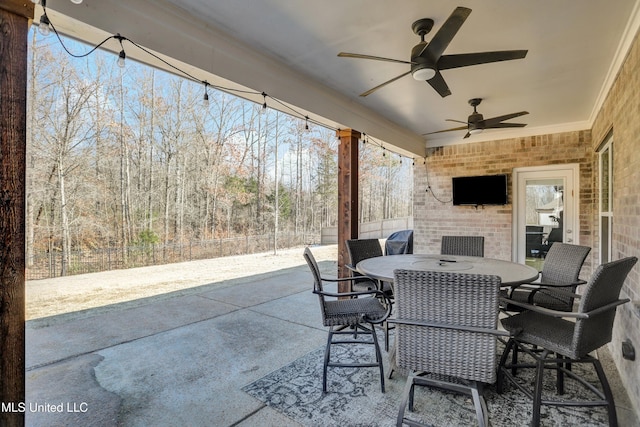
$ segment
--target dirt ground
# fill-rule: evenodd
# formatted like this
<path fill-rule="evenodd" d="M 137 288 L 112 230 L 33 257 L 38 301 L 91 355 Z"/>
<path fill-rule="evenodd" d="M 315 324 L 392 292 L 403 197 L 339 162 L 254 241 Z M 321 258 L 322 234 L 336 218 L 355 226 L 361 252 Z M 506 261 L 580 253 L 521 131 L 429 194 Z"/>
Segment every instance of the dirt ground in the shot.
<path fill-rule="evenodd" d="M 78 275 L 58 278 L 26 281 L 26 319 L 30 320 L 90 309 L 103 308 L 111 304 L 129 303 L 134 304 L 144 298 L 188 293 L 191 288 L 213 284 L 230 285 L 250 276 L 261 274 L 275 274 L 279 270 L 304 265 L 303 248 L 280 250 L 275 256 L 272 252 L 194 261 L 157 266 L 153 266 Z M 313 253 L 318 261 L 337 260 L 337 245 L 312 247 Z"/>

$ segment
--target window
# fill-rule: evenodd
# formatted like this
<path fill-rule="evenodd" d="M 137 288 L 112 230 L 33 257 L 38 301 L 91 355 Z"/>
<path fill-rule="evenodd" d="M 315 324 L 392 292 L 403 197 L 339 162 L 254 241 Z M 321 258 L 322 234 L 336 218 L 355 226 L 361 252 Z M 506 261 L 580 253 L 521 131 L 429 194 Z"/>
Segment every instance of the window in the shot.
<path fill-rule="evenodd" d="M 600 227 L 600 263 L 610 262 L 612 258 L 611 247 L 613 226 L 613 139 L 609 135 L 599 152 L 599 219 Z"/>

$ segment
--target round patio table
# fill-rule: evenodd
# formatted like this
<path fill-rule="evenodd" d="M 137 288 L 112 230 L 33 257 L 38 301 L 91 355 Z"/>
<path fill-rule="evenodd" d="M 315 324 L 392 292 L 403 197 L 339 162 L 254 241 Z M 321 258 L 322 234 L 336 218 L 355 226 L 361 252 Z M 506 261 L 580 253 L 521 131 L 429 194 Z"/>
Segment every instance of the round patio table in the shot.
<path fill-rule="evenodd" d="M 513 286 L 534 281 L 538 276 L 538 271 L 534 268 L 526 265 L 508 261 L 482 257 L 445 255 L 407 254 L 402 255 L 392 255 L 369 258 L 359 262 L 356 266 L 357 271 L 374 279 L 390 282 L 394 280 L 394 269 L 450 272 L 472 274 L 498 275 L 501 279 L 501 286 Z"/>

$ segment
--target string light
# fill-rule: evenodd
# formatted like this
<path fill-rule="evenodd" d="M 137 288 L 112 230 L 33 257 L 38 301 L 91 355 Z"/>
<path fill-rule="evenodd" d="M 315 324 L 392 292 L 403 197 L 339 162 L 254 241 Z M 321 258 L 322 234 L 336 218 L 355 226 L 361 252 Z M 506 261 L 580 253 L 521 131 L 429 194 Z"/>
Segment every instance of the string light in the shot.
<path fill-rule="evenodd" d="M 44 12 L 38 26 L 39 31 L 44 35 L 48 35 L 52 30 L 55 33 L 63 49 L 71 56 L 75 58 L 82 58 L 88 56 L 104 44 L 111 39 L 116 39 L 120 43 L 121 49 L 118 55 L 117 63 L 119 67 L 124 68 L 127 55 L 122 44 L 125 40 L 144 52 L 158 60 L 179 73 L 191 81 L 203 84 L 205 87 L 205 92 L 203 96 L 203 101 L 207 104 L 209 99 L 208 86 L 218 90 L 240 94 L 255 95 L 262 95 L 263 99 L 261 113 L 268 109 L 267 96 L 274 102 L 280 105 L 284 109 L 289 110 L 293 116 L 300 118 L 304 118 L 306 132 L 310 130 L 309 124 L 310 122 L 336 131 L 337 140 L 341 141 L 339 133 L 341 129 L 332 127 L 313 119 L 288 105 L 264 92 L 258 92 L 214 85 L 202 80 L 198 79 L 189 73 L 172 64 L 156 54 L 133 41 L 119 34 L 113 35 L 108 37 L 83 54 L 73 54 L 64 44 L 55 26 L 51 22 L 46 13 L 46 0 L 30 0 L 35 4 L 41 3 Z M 362 132 L 363 140 L 363 144 L 372 143 L 382 148 L 384 157 L 386 157 L 387 148 L 364 132 Z M 404 156 L 391 150 L 387 150 L 399 156 L 401 165 Z M 75 4 L 81 4 L 84 0 L 69 0 Z M 415 165 L 415 158 L 412 158 L 412 164 Z M 426 158 L 423 163 L 426 165 Z"/>
<path fill-rule="evenodd" d="M 121 50 L 119 53 L 119 58 L 118 56 L 117 64 L 120 68 L 124 68 L 125 64 L 126 54 L 124 50 L 123 44 L 122 42 L 126 38 L 122 37 L 119 33 L 113 37 L 120 41 Z"/>
<path fill-rule="evenodd" d="M 45 7 L 46 0 L 30 0 L 35 4 L 42 4 L 43 7 Z M 84 1 L 82 0 L 70 0 L 72 3 L 76 4 L 80 4 Z"/>
<path fill-rule="evenodd" d="M 209 85 L 209 84 L 206 80 L 204 83 L 204 90 L 203 103 L 205 107 L 209 105 L 209 95 L 207 89 L 207 88 Z"/>
<path fill-rule="evenodd" d="M 40 17 L 40 21 L 38 26 L 38 30 L 42 36 L 47 37 L 50 33 L 50 22 L 46 13 Z"/>

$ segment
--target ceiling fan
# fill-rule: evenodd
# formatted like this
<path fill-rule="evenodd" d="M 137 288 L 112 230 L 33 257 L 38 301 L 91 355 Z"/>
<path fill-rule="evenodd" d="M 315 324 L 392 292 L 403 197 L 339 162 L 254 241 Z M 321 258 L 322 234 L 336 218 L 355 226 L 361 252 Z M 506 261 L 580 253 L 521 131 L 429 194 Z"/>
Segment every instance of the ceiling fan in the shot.
<path fill-rule="evenodd" d="M 437 32 L 429 43 L 424 40 L 426 34 L 430 32 L 434 23 L 433 19 L 426 18 L 415 21 L 412 25 L 413 32 L 420 36 L 421 40 L 411 51 L 410 61 L 406 61 L 374 56 L 351 53 L 341 52 L 337 56 L 401 63 L 411 65 L 410 70 L 379 85 L 361 94 L 364 97 L 385 86 L 409 74 L 416 80 L 425 80 L 444 98 L 452 93 L 439 71 L 444 70 L 480 64 L 525 58 L 528 50 L 497 51 L 447 55 L 443 55 L 443 53 L 471 12 L 470 8 L 457 7 Z"/>
<path fill-rule="evenodd" d="M 523 111 L 515 113 L 508 114 L 487 119 L 484 119 L 483 115 L 477 112 L 477 107 L 481 102 L 483 98 L 473 98 L 468 101 L 474 110 L 466 122 L 452 119 L 448 119 L 446 120 L 466 124 L 464 126 L 422 134 L 427 135 L 445 132 L 463 130 L 468 130 L 464 137 L 464 138 L 468 138 L 471 134 L 480 132 L 485 129 L 494 128 L 514 128 L 527 126 L 526 124 L 518 123 L 502 123 L 505 121 L 517 117 L 529 114 L 527 111 Z"/>

